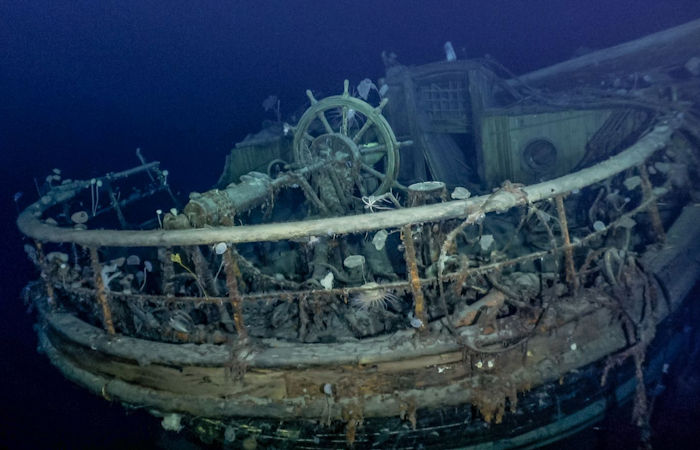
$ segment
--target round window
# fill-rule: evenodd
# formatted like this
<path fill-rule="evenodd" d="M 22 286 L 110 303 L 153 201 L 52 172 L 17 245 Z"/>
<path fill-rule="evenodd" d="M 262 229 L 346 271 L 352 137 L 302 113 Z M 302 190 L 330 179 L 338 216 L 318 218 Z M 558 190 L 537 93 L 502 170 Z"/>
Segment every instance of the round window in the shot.
<path fill-rule="evenodd" d="M 522 151 L 522 160 L 524 168 L 535 173 L 541 173 L 548 172 L 554 169 L 557 158 L 557 149 L 551 142 L 545 139 L 537 139 L 528 143 Z"/>

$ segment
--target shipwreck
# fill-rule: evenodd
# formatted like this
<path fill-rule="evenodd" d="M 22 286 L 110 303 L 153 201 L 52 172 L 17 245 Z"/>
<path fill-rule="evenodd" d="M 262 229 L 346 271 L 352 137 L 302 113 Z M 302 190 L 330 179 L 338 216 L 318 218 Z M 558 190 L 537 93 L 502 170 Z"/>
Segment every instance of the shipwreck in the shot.
<path fill-rule="evenodd" d="M 276 120 L 235 146 L 214 189 L 191 193 L 185 205 L 171 192 L 167 170 L 142 158 L 139 166 L 88 180 L 62 180 L 59 172 L 48 175 L 41 197 L 20 214 L 17 225 L 33 244 L 25 248 L 41 274 L 23 293 L 37 311 L 40 347 L 66 377 L 110 401 L 148 409 L 171 431 L 185 427 L 208 443 L 247 448 L 384 448 L 525 447 L 546 444 L 591 425 L 612 405 L 630 400 L 643 437 L 649 433 L 648 389 L 683 349 L 680 316 L 695 304 L 685 298 L 700 274 L 699 146 L 700 142 L 700 20 L 674 28 L 517 77 L 491 59 L 439 62 L 410 68 L 385 54 L 386 74 L 380 83 L 363 82 L 357 92 L 346 82 L 340 94 L 318 99 L 308 90 L 308 108 L 298 119 Z"/>

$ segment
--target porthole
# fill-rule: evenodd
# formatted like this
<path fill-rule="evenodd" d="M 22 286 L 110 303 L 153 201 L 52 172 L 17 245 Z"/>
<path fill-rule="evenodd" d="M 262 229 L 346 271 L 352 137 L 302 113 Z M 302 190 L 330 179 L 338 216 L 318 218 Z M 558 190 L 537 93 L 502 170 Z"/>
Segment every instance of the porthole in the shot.
<path fill-rule="evenodd" d="M 551 142 L 545 139 L 536 139 L 529 142 L 524 148 L 521 154 L 522 162 L 524 168 L 529 171 L 539 174 L 551 172 L 555 167 L 557 160 L 557 149 Z"/>

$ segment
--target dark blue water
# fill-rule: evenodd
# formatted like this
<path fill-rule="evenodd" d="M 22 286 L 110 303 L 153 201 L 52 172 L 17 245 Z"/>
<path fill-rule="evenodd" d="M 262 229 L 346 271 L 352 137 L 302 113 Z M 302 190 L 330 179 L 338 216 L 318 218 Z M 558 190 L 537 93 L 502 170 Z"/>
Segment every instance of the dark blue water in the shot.
<path fill-rule="evenodd" d="M 55 167 L 62 169 L 65 177 L 87 178 L 137 164 L 134 149 L 140 146 L 147 157 L 161 161 L 170 171 L 172 183 L 184 192 L 209 188 L 219 176 L 227 151 L 248 133 L 257 131 L 267 116 L 260 104 L 269 95 L 279 96 L 283 115 L 290 114 L 305 101 L 304 91 L 309 87 L 321 97 L 341 92 L 344 77 L 355 83 L 366 77 L 375 79 L 383 75 L 381 50 L 395 51 L 402 63 L 419 64 L 443 59 L 443 42 L 451 40 L 460 59 L 490 55 L 518 74 L 569 58 L 577 49 L 606 47 L 700 17 L 700 4 L 697 0 L 425 1 L 237 1 L 233 2 L 153 1 L 0 1 L 0 200 L 1 216 L 0 292 L 0 448 L 131 448 L 175 445 L 161 436 L 158 423 L 143 412 L 129 413 L 66 382 L 37 351 L 32 317 L 26 315 L 18 294 L 24 283 L 36 275 L 22 253 L 23 242 L 14 224 L 16 209 L 12 195 L 22 191 L 21 205 L 35 198 L 34 178 L 42 179 Z M 698 418 L 698 409 L 681 394 L 663 404 L 664 417 L 678 417 L 676 429 L 665 422 L 659 425 L 671 439 L 689 431 L 685 417 Z M 614 423 L 592 431 L 597 448 L 621 447 L 611 436 L 630 434 Z"/>

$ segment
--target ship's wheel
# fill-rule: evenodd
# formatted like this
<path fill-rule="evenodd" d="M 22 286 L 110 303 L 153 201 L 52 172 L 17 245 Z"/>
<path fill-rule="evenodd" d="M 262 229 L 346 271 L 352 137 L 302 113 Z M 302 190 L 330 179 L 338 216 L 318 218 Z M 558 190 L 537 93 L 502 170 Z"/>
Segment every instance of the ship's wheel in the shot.
<path fill-rule="evenodd" d="M 392 129 L 382 114 L 382 110 L 388 101 L 384 98 L 377 108 L 360 99 L 351 96 L 348 91 L 348 80 L 345 80 L 343 94 L 316 100 L 311 92 L 307 90 L 311 105 L 302 116 L 295 129 L 293 148 L 295 161 L 309 167 L 323 161 L 330 165 L 344 165 L 345 170 L 352 174 L 354 185 L 360 196 L 380 195 L 388 191 L 396 181 L 399 167 L 399 145 Z"/>

